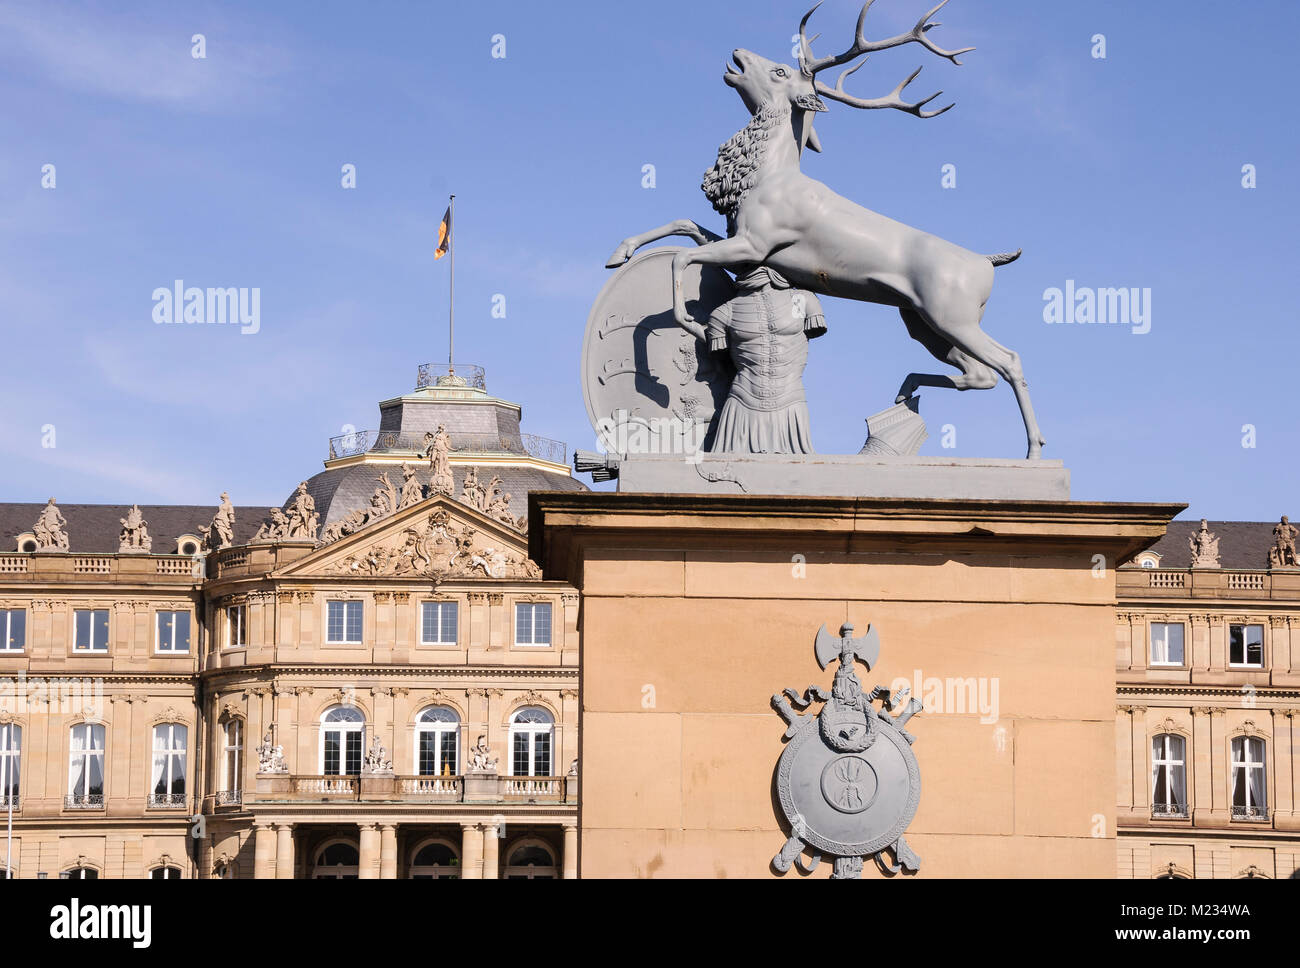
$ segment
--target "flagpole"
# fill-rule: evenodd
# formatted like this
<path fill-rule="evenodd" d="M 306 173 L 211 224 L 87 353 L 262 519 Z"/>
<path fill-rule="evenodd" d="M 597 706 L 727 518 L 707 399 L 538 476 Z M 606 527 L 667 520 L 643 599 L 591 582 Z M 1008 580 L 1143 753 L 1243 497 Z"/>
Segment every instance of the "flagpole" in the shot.
<path fill-rule="evenodd" d="M 449 226 L 448 245 L 450 257 L 449 320 L 449 375 L 454 375 L 454 289 L 455 255 L 454 233 L 455 229 L 454 208 L 455 195 L 450 196 L 449 214 Z"/>

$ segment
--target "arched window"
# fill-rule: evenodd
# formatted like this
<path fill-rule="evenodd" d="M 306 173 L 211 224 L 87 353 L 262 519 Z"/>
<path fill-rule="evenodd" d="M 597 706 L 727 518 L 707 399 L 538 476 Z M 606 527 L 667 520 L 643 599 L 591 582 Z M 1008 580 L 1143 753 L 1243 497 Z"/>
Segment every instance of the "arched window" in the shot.
<path fill-rule="evenodd" d="M 187 727 L 181 724 L 166 723 L 155 726 L 153 732 L 153 756 L 151 789 L 149 805 L 155 807 L 185 807 L 185 792 Z"/>
<path fill-rule="evenodd" d="M 359 863 L 359 852 L 357 847 L 350 842 L 335 841 L 325 845 L 317 852 L 313 870 L 313 879 L 358 879 Z"/>
<path fill-rule="evenodd" d="M 1185 741 L 1183 737 L 1171 734 L 1160 734 L 1152 739 L 1152 775 L 1153 789 L 1152 812 L 1154 817 L 1187 817 L 1185 758 Z"/>
<path fill-rule="evenodd" d="M 173 866 L 161 866 L 152 869 L 149 874 L 150 879 L 179 879 L 183 876 L 180 868 Z"/>
<path fill-rule="evenodd" d="M 76 867 L 65 870 L 60 873 L 60 879 L 98 879 L 98 871 L 93 868 L 87 867 Z"/>
<path fill-rule="evenodd" d="M 97 724 L 84 723 L 72 726 L 70 733 L 69 758 L 69 779 L 66 806 L 74 809 L 103 807 L 104 798 L 104 771 L 105 727 Z"/>
<path fill-rule="evenodd" d="M 243 754 L 243 721 L 237 718 L 228 720 L 223 726 L 223 751 L 221 788 L 218 794 L 218 803 L 240 803 L 241 779 L 241 771 L 244 763 Z"/>
<path fill-rule="evenodd" d="M 20 779 L 22 728 L 15 724 L 2 724 L 0 728 L 0 808 L 7 809 L 10 804 L 17 808 L 20 802 Z"/>
<path fill-rule="evenodd" d="M 1267 819 L 1265 742 L 1259 737 L 1239 736 L 1231 740 L 1232 819 L 1261 820 Z"/>
<path fill-rule="evenodd" d="M 337 705 L 327 709 L 322 718 L 321 774 L 332 776 L 355 776 L 361 773 L 362 751 L 364 746 L 365 716 L 357 709 L 350 706 Z"/>
<path fill-rule="evenodd" d="M 418 849 L 412 857 L 409 873 L 410 879 L 459 879 L 461 875 L 460 860 L 458 853 L 450 844 L 440 841 L 434 841 L 426 844 Z"/>
<path fill-rule="evenodd" d="M 458 744 L 459 730 L 459 718 L 454 710 L 441 706 L 431 706 L 421 712 L 417 721 L 417 751 L 416 774 L 423 776 L 459 776 Z"/>
<path fill-rule="evenodd" d="M 511 776 L 552 776 L 552 751 L 554 727 L 554 719 L 550 712 L 540 707 L 523 707 L 512 716 L 510 726 L 511 758 Z"/>
<path fill-rule="evenodd" d="M 505 879 L 556 879 L 558 875 L 553 853 L 549 848 L 539 843 L 529 842 L 525 844 L 512 847 L 504 874 Z"/>

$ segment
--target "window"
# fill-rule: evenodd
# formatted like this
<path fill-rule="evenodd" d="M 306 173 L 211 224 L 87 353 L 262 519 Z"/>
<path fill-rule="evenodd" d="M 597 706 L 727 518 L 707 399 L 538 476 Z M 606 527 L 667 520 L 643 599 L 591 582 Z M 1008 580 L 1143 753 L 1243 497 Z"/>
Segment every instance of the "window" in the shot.
<path fill-rule="evenodd" d="M 1184 666 L 1184 625 L 1180 623 L 1150 623 L 1150 665 L 1155 666 Z"/>
<path fill-rule="evenodd" d="M 441 842 L 434 842 L 421 847 L 413 856 L 408 875 L 412 879 L 460 879 L 460 860 L 458 854 L 451 845 Z"/>
<path fill-rule="evenodd" d="M 313 872 L 313 879 L 357 879 L 359 875 L 359 850 L 350 843 L 336 841 L 323 847 L 316 856 Z"/>
<path fill-rule="evenodd" d="M 1230 625 L 1229 658 L 1229 666 L 1263 667 L 1263 625 L 1235 625 Z"/>
<path fill-rule="evenodd" d="M 185 766 L 187 738 L 187 728 L 180 724 L 169 723 L 154 726 L 152 787 L 148 805 L 156 807 L 185 807 Z"/>
<path fill-rule="evenodd" d="M 539 844 L 530 844 L 511 849 L 504 875 L 505 879 L 557 879 L 557 873 L 554 857 L 549 849 Z"/>
<path fill-rule="evenodd" d="M 157 639 L 157 652 L 187 653 L 190 649 L 190 613 L 178 611 L 160 611 L 156 613 Z"/>
<path fill-rule="evenodd" d="M 150 879 L 179 879 L 181 876 L 181 870 L 173 866 L 163 866 L 155 868 L 150 871 Z"/>
<path fill-rule="evenodd" d="M 25 647 L 25 625 L 26 613 L 25 609 L 7 609 L 0 611 L 0 651 L 23 651 Z"/>
<path fill-rule="evenodd" d="M 327 643 L 360 643 L 362 639 L 362 625 L 363 603 L 359 601 L 327 601 Z"/>
<path fill-rule="evenodd" d="M 1152 745 L 1153 797 L 1152 816 L 1187 817 L 1185 766 L 1185 740 L 1178 735 L 1162 734 L 1153 738 Z"/>
<path fill-rule="evenodd" d="M 22 728 L 14 724 L 2 724 L 0 728 L 0 808 L 7 808 L 11 802 L 15 809 L 19 806 L 21 766 L 21 746 Z"/>
<path fill-rule="evenodd" d="M 222 788 L 225 793 L 238 792 L 241 788 L 241 768 L 243 764 L 243 721 L 238 719 L 232 719 L 224 725 L 224 746 Z"/>
<path fill-rule="evenodd" d="M 237 648 L 246 646 L 247 606 L 231 606 L 226 609 L 227 623 L 227 635 L 226 648 Z"/>
<path fill-rule="evenodd" d="M 1265 779 L 1265 746 L 1262 738 L 1241 736 L 1231 740 L 1232 814 L 1233 819 L 1263 820 L 1267 818 Z"/>
<path fill-rule="evenodd" d="M 355 707 L 335 706 L 327 710 L 322 718 L 322 747 L 321 752 L 322 774 L 332 776 L 355 776 L 360 774 L 361 768 L 365 718 Z"/>
<path fill-rule="evenodd" d="M 458 748 L 459 720 L 455 711 L 446 707 L 430 707 L 421 712 L 417 725 L 418 738 L 417 751 L 417 774 L 423 776 L 458 776 Z"/>
<path fill-rule="evenodd" d="M 80 724 L 72 727 L 70 736 L 69 757 L 69 777 L 67 806 L 73 808 L 93 808 L 103 806 L 105 730 L 104 726 L 96 724 Z"/>
<path fill-rule="evenodd" d="M 524 707 L 515 713 L 510 723 L 511 751 L 511 776 L 552 776 L 552 746 L 554 722 L 552 715 L 546 710 L 539 707 Z"/>
<path fill-rule="evenodd" d="M 517 603 L 516 608 L 516 645 L 539 646 L 549 646 L 551 642 L 551 603 Z"/>
<path fill-rule="evenodd" d="M 92 868 L 80 867 L 67 870 L 60 873 L 60 879 L 98 879 L 98 872 Z"/>
<path fill-rule="evenodd" d="M 79 651 L 105 652 L 108 650 L 109 616 L 108 610 L 76 609 L 74 613 L 74 650 Z"/>
<path fill-rule="evenodd" d="M 432 645 L 456 645 L 458 640 L 458 632 L 457 625 L 458 611 L 456 602 L 423 602 L 422 607 L 421 644 Z"/>

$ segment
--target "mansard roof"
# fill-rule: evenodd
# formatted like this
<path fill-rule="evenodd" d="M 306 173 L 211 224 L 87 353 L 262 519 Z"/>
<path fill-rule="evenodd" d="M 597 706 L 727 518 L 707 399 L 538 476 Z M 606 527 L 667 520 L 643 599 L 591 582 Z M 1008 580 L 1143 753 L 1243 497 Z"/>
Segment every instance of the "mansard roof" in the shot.
<path fill-rule="evenodd" d="M 132 505 L 104 504 L 71 504 L 58 503 L 57 507 L 66 519 L 70 553 L 111 554 L 119 552 L 121 520 L 126 517 Z M 184 534 L 195 534 L 209 525 L 219 507 L 215 505 L 139 505 L 153 541 L 153 553 L 158 554 L 175 554 L 177 541 Z M 0 553 L 17 551 L 17 536 L 31 531 L 45 505 L 41 503 L 0 503 Z M 236 506 L 235 511 L 234 543 L 241 544 L 251 539 L 268 513 L 266 507 Z"/>
<path fill-rule="evenodd" d="M 1221 567 L 1225 569 L 1268 569 L 1268 549 L 1274 544 L 1273 529 L 1278 521 L 1212 521 L 1208 522 L 1209 530 L 1218 537 Z M 1190 536 L 1199 531 L 1200 518 L 1171 522 L 1165 535 L 1149 550 L 1161 556 L 1159 564 L 1161 568 L 1185 569 L 1191 566 Z"/>

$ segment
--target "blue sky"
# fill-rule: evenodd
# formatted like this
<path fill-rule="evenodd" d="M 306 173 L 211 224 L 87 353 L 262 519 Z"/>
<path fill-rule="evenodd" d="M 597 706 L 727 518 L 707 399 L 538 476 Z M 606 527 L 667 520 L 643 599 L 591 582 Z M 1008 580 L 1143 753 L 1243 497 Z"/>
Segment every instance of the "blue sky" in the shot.
<path fill-rule="evenodd" d="M 239 504 L 277 504 L 320 466 L 330 435 L 378 424 L 376 402 L 411 388 L 418 363 L 446 356 L 447 263 L 431 256 L 447 193 L 457 192 L 457 358 L 486 366 L 490 391 L 523 403 L 525 430 L 587 448 L 594 443 L 577 378 L 586 314 L 608 274 L 602 262 L 621 238 L 680 216 L 721 228 L 698 186 L 717 149 L 748 117 L 720 76 L 734 46 L 787 60 L 802 5 L 791 0 L 710 1 L 654 3 L 0 3 L 0 297 L 4 322 L 0 447 L 5 501 L 213 503 L 223 489 Z M 1022 355 L 1051 456 L 1067 462 L 1078 500 L 1187 500 L 1196 516 L 1256 520 L 1297 512 L 1296 272 L 1298 134 L 1294 56 L 1300 5 L 1287 2 L 1044 3 L 1039 0 L 952 0 L 934 37 L 944 46 L 977 46 L 958 68 L 915 46 L 875 56 L 849 83 L 858 94 L 883 94 L 920 63 L 917 95 L 942 88 L 958 107 L 935 121 L 833 105 L 817 122 L 826 153 L 806 156 L 803 170 L 859 203 L 982 253 L 1025 248 L 1023 260 L 999 271 L 984 328 Z M 902 377 L 931 363 L 889 308 L 826 299 L 829 336 L 812 344 L 806 379 L 818 450 L 857 452 L 866 416 L 890 405 Z M 922 390 L 930 455 L 1023 457 L 1023 432 L 1009 387 L 986 391 Z M 261 330 L 155 325 L 151 292 L 178 279 L 195 286 L 260 287 Z M 1043 323 L 1044 291 L 1073 279 L 1078 286 L 1151 289 L 1151 332 L 1138 336 L 1127 326 L 1054 326 Z M 830 0 L 815 15 L 819 52 L 847 47 L 859 4 Z M 868 21 L 873 35 L 906 30 L 927 7 L 925 0 L 879 0 Z M 357 188 L 341 188 L 341 165 L 356 165 Z M 190 56 L 194 33 L 205 34 L 206 59 Z M 1258 188 L 1241 187 L 1245 164 L 1256 165 Z M 940 448 L 943 425 L 956 427 L 956 448 Z M 506 36 L 506 58 L 491 57 L 493 34 Z M 491 317 L 495 293 L 506 295 L 506 319 Z M 956 165 L 957 188 L 940 185 L 946 164 Z M 56 188 L 41 188 L 45 164 L 55 165 Z M 656 166 L 656 187 L 642 188 L 644 164 Z M 1097 33 L 1106 35 L 1106 59 L 1091 56 Z M 1255 427 L 1256 447 L 1241 446 L 1245 424 Z"/>

